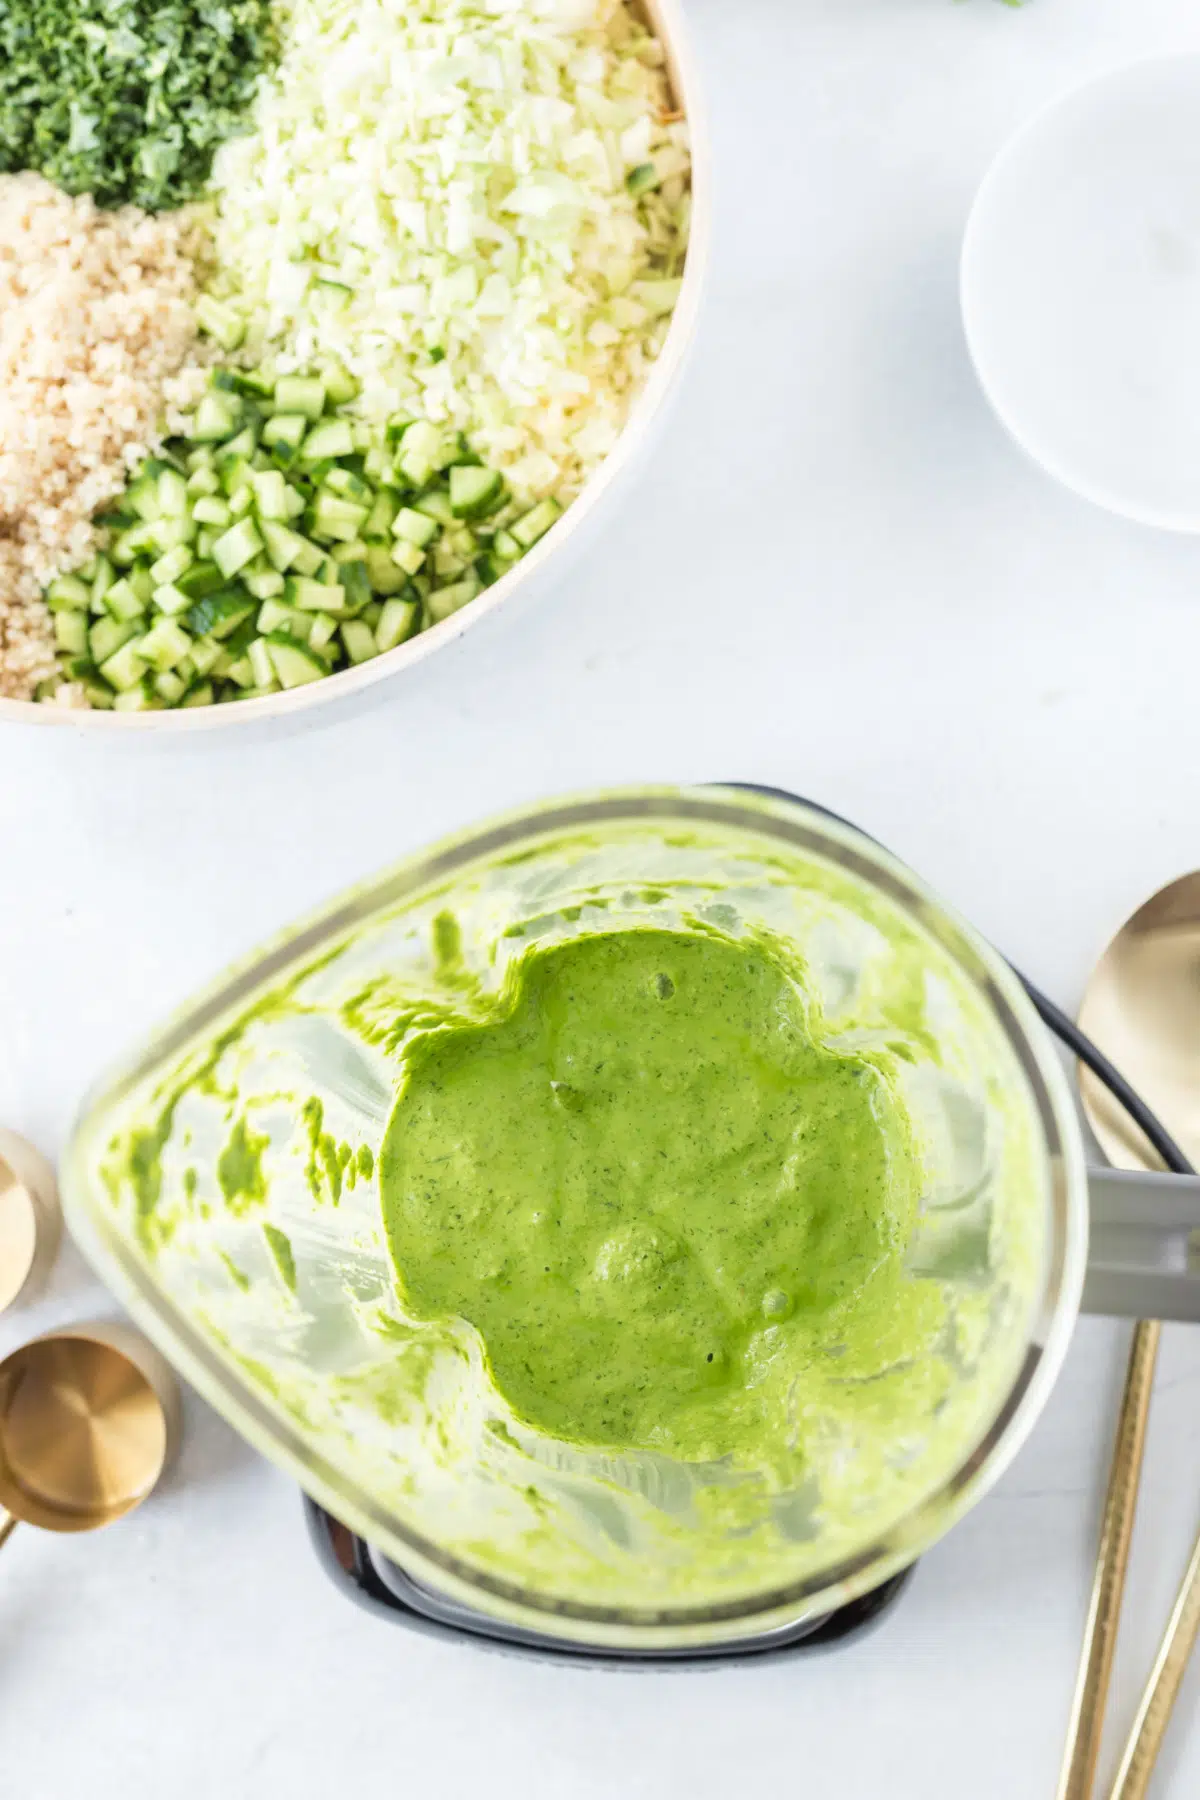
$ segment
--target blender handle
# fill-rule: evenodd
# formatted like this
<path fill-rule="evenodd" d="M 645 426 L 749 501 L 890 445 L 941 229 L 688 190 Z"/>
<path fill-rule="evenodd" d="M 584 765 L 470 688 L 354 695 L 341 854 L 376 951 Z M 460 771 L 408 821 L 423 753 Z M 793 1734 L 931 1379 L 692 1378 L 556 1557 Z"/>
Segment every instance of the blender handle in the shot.
<path fill-rule="evenodd" d="M 1088 1171 L 1091 1227 L 1082 1311 L 1139 1319 L 1150 1318 L 1200 1323 L 1200 1176 L 1093 1168 Z"/>

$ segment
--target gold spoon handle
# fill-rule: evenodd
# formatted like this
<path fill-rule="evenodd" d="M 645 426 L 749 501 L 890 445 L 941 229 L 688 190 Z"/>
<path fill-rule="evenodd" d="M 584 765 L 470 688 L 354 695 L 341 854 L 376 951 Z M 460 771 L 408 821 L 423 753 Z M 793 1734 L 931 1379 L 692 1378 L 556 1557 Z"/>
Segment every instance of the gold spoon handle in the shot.
<path fill-rule="evenodd" d="M 19 1522 L 15 1516 L 0 1509 L 0 1549 L 5 1544 Z"/>
<path fill-rule="evenodd" d="M 1131 1542 L 1160 1335 L 1158 1321 L 1140 1321 L 1133 1334 L 1101 1525 L 1096 1568 L 1056 1800 L 1091 1800 L 1099 1752 Z M 1134 1800 L 1139 1790 L 1130 1790 L 1120 1800 Z"/>
<path fill-rule="evenodd" d="M 1187 1664 L 1200 1630 L 1200 1540 L 1198 1536 L 1119 1764 L 1110 1800 L 1143 1800 L 1147 1789 Z"/>

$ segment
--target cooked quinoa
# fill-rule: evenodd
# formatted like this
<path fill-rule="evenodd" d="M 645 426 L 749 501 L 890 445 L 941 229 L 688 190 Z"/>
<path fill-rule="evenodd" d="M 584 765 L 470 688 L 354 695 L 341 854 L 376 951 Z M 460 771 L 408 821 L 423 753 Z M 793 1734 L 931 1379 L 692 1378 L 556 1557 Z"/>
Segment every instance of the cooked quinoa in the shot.
<path fill-rule="evenodd" d="M 202 234 L 193 214 L 177 213 L 153 217 L 133 207 L 104 213 L 87 197 L 69 198 L 38 174 L 0 175 L 0 695 L 24 700 L 55 670 L 53 630 L 40 590 L 58 571 L 85 563 L 96 545 L 93 515 L 123 490 L 129 470 L 159 443 L 165 399 L 185 402 L 197 332 L 191 307 Z"/>

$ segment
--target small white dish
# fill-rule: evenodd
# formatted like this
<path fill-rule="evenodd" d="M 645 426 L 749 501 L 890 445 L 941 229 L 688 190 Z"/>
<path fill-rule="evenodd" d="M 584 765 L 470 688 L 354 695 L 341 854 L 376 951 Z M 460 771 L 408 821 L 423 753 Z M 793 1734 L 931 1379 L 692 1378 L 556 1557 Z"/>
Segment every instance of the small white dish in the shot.
<path fill-rule="evenodd" d="M 1144 60 L 1092 80 L 1034 116 L 1001 151 L 981 185 L 967 225 L 961 264 L 961 300 L 968 346 L 986 396 L 1011 434 L 1035 461 L 1075 492 L 1112 511 L 1159 528 L 1200 533 L 1200 53 Z"/>

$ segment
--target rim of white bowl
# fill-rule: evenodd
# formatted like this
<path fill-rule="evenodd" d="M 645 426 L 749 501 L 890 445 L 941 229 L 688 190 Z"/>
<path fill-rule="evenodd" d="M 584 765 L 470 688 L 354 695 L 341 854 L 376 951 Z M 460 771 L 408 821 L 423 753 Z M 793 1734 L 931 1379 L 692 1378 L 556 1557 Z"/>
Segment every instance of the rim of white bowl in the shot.
<path fill-rule="evenodd" d="M 288 720 L 361 694 L 417 665 L 499 610 L 551 560 L 600 503 L 639 451 L 679 374 L 696 329 L 711 235 L 711 202 L 708 130 L 697 67 L 683 18 L 682 0 L 639 0 L 664 48 L 674 96 L 689 126 L 692 210 L 682 284 L 665 341 L 616 443 L 560 519 L 518 564 L 466 607 L 402 645 L 375 658 L 294 689 L 226 705 L 122 714 L 99 709 L 77 709 L 0 697 L 0 723 L 18 723 L 126 737 L 137 734 L 180 735 Z"/>

